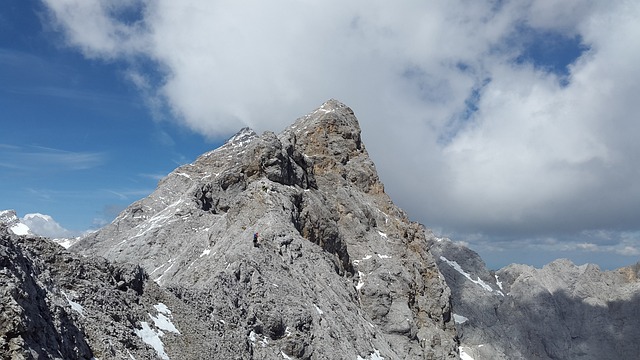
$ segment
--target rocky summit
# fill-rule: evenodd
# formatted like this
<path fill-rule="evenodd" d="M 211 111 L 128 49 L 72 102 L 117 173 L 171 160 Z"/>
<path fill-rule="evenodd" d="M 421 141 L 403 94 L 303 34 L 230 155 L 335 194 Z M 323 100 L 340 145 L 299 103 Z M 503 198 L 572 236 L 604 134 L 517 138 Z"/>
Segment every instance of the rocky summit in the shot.
<path fill-rule="evenodd" d="M 4 272 L 1 352 L 2 358 L 194 359 L 459 359 L 455 326 L 450 303 L 450 291 L 429 250 L 429 232 L 413 221 L 389 199 L 361 140 L 359 124 L 352 110 L 338 101 L 330 100 L 280 133 L 266 132 L 260 135 L 245 128 L 220 147 L 171 172 L 151 195 L 130 205 L 111 224 L 87 236 L 69 248 L 69 252 L 45 240 L 5 233 L 1 250 Z"/>

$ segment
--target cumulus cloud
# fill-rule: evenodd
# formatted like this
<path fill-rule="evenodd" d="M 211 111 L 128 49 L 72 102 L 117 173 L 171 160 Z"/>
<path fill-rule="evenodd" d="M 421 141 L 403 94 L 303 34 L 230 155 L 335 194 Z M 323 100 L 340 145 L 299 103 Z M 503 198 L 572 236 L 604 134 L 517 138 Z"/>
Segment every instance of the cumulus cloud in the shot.
<path fill-rule="evenodd" d="M 64 228 L 51 217 L 50 216 L 37 213 L 30 214 L 26 214 L 21 220 L 23 224 L 27 225 L 32 233 L 42 236 L 54 238 L 70 238 L 81 235 L 79 232 L 72 231 Z"/>
<path fill-rule="evenodd" d="M 165 106 L 183 125 L 208 136 L 224 138 L 246 124 L 258 130 L 279 130 L 330 97 L 338 98 L 353 108 L 359 117 L 366 144 L 392 197 L 417 220 L 473 244 L 475 239 L 529 239 L 532 244 L 544 238 L 557 238 L 557 244 L 592 244 L 597 247 L 609 246 L 597 237 L 576 241 L 588 231 L 615 231 L 621 239 L 639 229 L 634 215 L 640 211 L 637 159 L 640 151 L 637 95 L 640 91 L 640 46 L 635 38 L 640 31 L 640 3 L 628 0 L 605 3 L 587 0 L 555 1 L 436 1 L 389 3 L 377 1 L 326 1 L 321 3 L 284 1 L 261 2 L 205 1 L 148 1 L 46 0 L 52 20 L 63 31 L 69 44 L 93 59 L 122 60 L 130 64 L 130 79 L 147 97 L 155 112 Z M 549 64 L 529 47 L 537 37 L 551 37 L 576 47 L 566 64 Z"/>

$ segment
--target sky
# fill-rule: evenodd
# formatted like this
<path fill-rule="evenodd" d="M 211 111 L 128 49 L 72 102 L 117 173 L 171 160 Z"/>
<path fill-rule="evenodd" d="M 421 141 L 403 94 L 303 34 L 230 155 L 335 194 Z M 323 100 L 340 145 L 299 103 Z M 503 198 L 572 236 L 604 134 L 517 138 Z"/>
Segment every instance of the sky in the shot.
<path fill-rule="evenodd" d="M 331 97 L 350 105 L 360 122 L 363 139 L 389 195 L 415 221 L 480 253 L 491 269 L 515 262 L 539 266 L 563 256 L 579 264 L 591 261 L 608 270 L 640 261 L 640 118 L 640 41 L 640 1 L 541 0 L 343 1 L 272 1 L 4 0 L 0 6 L 0 209 L 15 209 L 21 217 L 33 211 L 50 215 L 67 230 L 82 231 L 107 224 L 126 206 L 152 192 L 161 176 L 217 146 L 243 126 L 278 132 Z"/>

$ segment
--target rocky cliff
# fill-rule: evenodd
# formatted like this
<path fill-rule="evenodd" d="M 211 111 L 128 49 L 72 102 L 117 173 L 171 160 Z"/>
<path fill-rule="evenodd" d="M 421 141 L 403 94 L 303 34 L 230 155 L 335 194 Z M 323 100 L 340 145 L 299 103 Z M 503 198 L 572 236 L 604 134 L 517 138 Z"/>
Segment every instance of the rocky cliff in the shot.
<path fill-rule="evenodd" d="M 478 360 L 501 359 L 634 359 L 640 355 L 640 345 L 637 340 L 640 335 L 640 282 L 638 278 L 638 267 L 623 268 L 613 271 L 601 271 L 597 266 L 590 264 L 578 266 L 565 259 L 559 259 L 539 269 L 530 266 L 513 264 L 494 272 L 488 270 L 478 254 L 465 247 L 446 239 L 430 239 L 432 252 L 452 291 L 453 315 L 460 337 L 460 346 L 462 358 Z"/>
<path fill-rule="evenodd" d="M 360 127 L 351 109 L 332 99 L 279 134 L 268 132 L 259 135 L 245 128 L 222 146 L 177 169 L 162 180 L 153 194 L 129 206 L 111 224 L 79 241 L 69 249 L 83 257 L 75 257 L 61 250 L 55 255 L 29 255 L 27 263 L 42 263 L 42 271 L 29 284 L 31 264 L 23 266 L 23 275 L 15 275 L 14 288 L 35 287 L 41 298 L 37 309 L 28 309 L 17 299 L 16 312 L 58 312 L 45 320 L 63 358 L 72 353 L 78 357 L 120 358 L 124 355 L 181 359 L 458 359 L 456 335 L 450 308 L 450 292 L 429 250 L 424 228 L 413 222 L 387 196 L 360 136 Z M 28 340 L 34 327 L 16 326 L 22 330 L 4 336 L 14 342 L 6 348 L 38 352 L 39 340 Z M 7 248 L 38 247 L 36 240 L 7 241 Z M 77 345 L 69 344 L 63 335 L 69 327 Z M 105 331 L 104 335 L 87 324 L 92 321 Z M 55 265 L 65 270 L 62 278 L 50 266 Z M 9 260 L 21 250 L 5 256 Z M 18 332 L 23 340 L 12 340 Z M 106 324 L 115 321 L 113 330 Z"/>

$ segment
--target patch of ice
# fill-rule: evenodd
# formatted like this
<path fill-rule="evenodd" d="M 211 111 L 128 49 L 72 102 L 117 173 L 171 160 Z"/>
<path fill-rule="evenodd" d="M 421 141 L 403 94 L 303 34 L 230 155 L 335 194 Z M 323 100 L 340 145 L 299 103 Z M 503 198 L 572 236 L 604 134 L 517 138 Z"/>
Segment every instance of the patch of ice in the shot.
<path fill-rule="evenodd" d="M 448 264 L 461 274 L 467 278 L 467 279 L 480 286 L 486 290 L 490 292 L 494 291 L 489 284 L 485 283 L 483 280 L 478 277 L 477 276 L 477 280 L 472 279 L 471 275 L 463 270 L 459 264 L 455 261 L 448 260 L 446 257 L 440 255 L 440 259 Z"/>
<path fill-rule="evenodd" d="M 468 319 L 468 318 L 464 316 L 460 315 L 454 313 L 453 315 L 454 321 L 457 324 L 462 324 L 469 320 Z"/>
<path fill-rule="evenodd" d="M 161 331 L 157 332 L 152 329 L 147 322 L 141 322 L 142 329 L 135 329 L 136 335 L 140 337 L 142 341 L 154 348 L 160 358 L 164 360 L 169 360 L 168 356 L 164 350 L 164 346 L 160 338 L 161 335 L 163 335 Z"/>
<path fill-rule="evenodd" d="M 316 310 L 319 315 L 323 315 L 323 312 L 315 303 L 313 304 Z"/>

